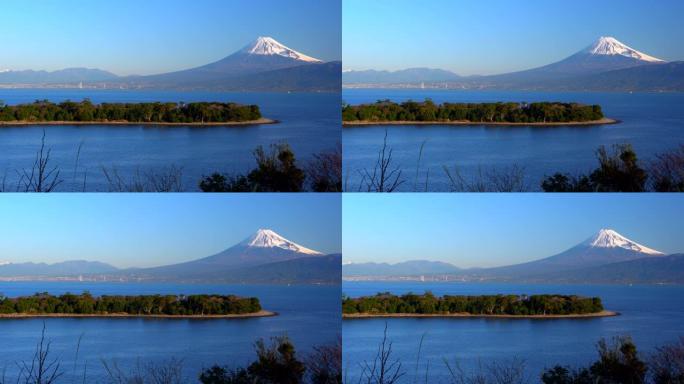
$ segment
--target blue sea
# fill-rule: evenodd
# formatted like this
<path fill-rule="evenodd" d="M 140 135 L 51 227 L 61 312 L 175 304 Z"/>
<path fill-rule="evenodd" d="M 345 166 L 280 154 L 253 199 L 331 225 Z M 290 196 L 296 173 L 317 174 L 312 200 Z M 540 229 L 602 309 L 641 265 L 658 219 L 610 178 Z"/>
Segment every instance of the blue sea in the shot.
<path fill-rule="evenodd" d="M 392 361 L 399 358 L 405 375 L 401 383 L 424 382 L 426 370 L 431 383 L 451 382 L 445 360 L 453 367 L 457 364 L 466 372 L 474 372 L 493 363 L 509 363 L 515 360 L 524 361 L 526 376 L 536 383 L 543 369 L 559 364 L 574 367 L 587 364 L 597 359 L 596 344 L 601 338 L 609 339 L 616 336 L 631 336 L 644 357 L 653 352 L 655 347 L 676 342 L 684 335 L 684 286 L 626 285 L 556 285 L 392 282 L 344 282 L 342 288 L 344 294 L 354 297 L 388 291 L 396 294 L 432 292 L 437 295 L 452 294 L 472 295 L 495 294 L 575 294 L 601 297 L 606 309 L 619 312 L 621 316 L 589 319 L 500 319 L 466 318 L 402 319 L 356 319 L 343 321 L 343 362 L 349 382 L 356 382 L 361 375 L 363 363 L 373 361 L 386 326 L 389 340 L 392 344 Z"/>
<path fill-rule="evenodd" d="M 0 133 L 0 190 L 15 191 L 22 171 L 31 169 L 45 131 L 46 147 L 51 150 L 49 168 L 57 167 L 63 181 L 57 191 L 108 191 L 111 186 L 102 169 L 107 168 L 110 175 L 115 172 L 125 181 L 147 179 L 146 175 L 178 174 L 171 168 L 180 170 L 183 191 L 196 191 L 201 177 L 217 171 L 231 174 L 246 173 L 256 166 L 252 153 L 258 145 L 266 147 L 272 144 L 285 142 L 291 145 L 302 167 L 317 153 L 336 149 L 340 142 L 340 96 L 336 93 L 226 93 L 121 90 L 1 89 L 0 101 L 8 104 L 29 103 L 42 98 L 56 102 L 67 100 L 79 101 L 89 97 L 94 102 L 142 102 L 165 101 L 174 102 L 213 101 L 234 102 L 259 105 L 264 117 L 279 120 L 280 124 L 230 127 L 90 126 L 53 126 L 1 127 Z"/>
<path fill-rule="evenodd" d="M 587 173 L 597 167 L 595 152 L 602 145 L 609 147 L 615 144 L 632 144 L 645 166 L 656 155 L 684 144 L 684 93 L 608 93 L 493 91 L 417 90 L 343 89 L 342 101 L 351 104 L 367 103 L 385 99 L 399 102 L 411 99 L 419 101 L 429 98 L 436 102 L 493 102 L 502 101 L 523 102 L 546 101 L 576 102 L 601 105 L 607 117 L 620 120 L 620 124 L 583 127 L 547 127 L 425 126 L 393 126 L 347 127 L 343 129 L 343 147 L 345 187 L 348 191 L 364 190 L 363 170 L 373 170 L 386 132 L 388 144 L 392 151 L 391 169 L 401 169 L 404 182 L 398 189 L 403 191 L 449 191 L 452 187 L 444 167 L 453 175 L 458 173 L 471 182 L 494 172 L 504 173 L 514 167 L 522 169 L 527 190 L 539 190 L 543 177 L 559 172 L 572 174 Z"/>
<path fill-rule="evenodd" d="M 336 343 L 340 335 L 340 286 L 296 285 L 289 286 L 267 285 L 207 285 L 51 282 L 0 282 L 0 294 L 11 297 L 47 292 L 53 294 L 90 292 L 94 295 L 111 294 L 133 295 L 146 294 L 197 294 L 202 293 L 233 294 L 258 297 L 264 309 L 277 312 L 278 316 L 272 317 L 241 319 L 151 319 L 132 318 L 92 319 L 87 318 L 17 319 L 0 319 L 0 375 L 3 371 L 8 382 L 14 382 L 19 363 L 31 361 L 44 326 L 46 331 L 46 337 L 51 343 L 51 358 L 58 358 L 65 375 L 59 382 L 80 382 L 85 372 L 89 382 L 100 382 L 105 376 L 103 363 L 116 364 L 126 373 L 151 363 L 162 363 L 175 359 L 182 362 L 183 373 L 187 382 L 195 382 L 202 369 L 218 364 L 233 368 L 244 366 L 255 360 L 254 343 L 260 338 L 287 336 L 294 342 L 298 355 L 303 359 L 312 352 L 314 346 Z"/>

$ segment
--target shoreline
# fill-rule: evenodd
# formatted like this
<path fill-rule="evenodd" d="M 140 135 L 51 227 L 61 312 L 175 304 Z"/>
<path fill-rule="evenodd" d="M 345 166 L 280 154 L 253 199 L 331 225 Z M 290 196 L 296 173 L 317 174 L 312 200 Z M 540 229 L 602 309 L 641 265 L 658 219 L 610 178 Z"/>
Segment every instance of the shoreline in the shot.
<path fill-rule="evenodd" d="M 493 315 L 481 314 L 459 313 L 416 314 L 404 313 L 385 313 L 377 314 L 367 313 L 345 314 L 341 315 L 343 319 L 361 319 L 384 318 L 454 318 L 458 319 L 475 318 L 489 318 L 512 319 L 571 319 L 594 318 L 620 316 L 618 312 L 603 310 L 604 311 L 594 313 L 584 314 L 552 315 Z"/>
<path fill-rule="evenodd" d="M 100 314 L 77 314 L 55 313 L 22 313 L 0 314 L 0 321 L 4 319 L 19 319 L 42 318 L 141 318 L 164 319 L 238 319 L 247 318 L 270 317 L 278 316 L 277 312 L 262 310 L 257 312 L 241 314 L 211 315 L 167 315 L 161 314 L 147 315 L 122 313 Z"/>
<path fill-rule="evenodd" d="M 374 121 L 361 120 L 355 121 L 343 121 L 343 127 L 362 126 L 372 126 L 393 125 L 400 126 L 404 125 L 433 126 L 511 126 L 517 127 L 520 126 L 543 127 L 566 126 L 583 126 L 606 125 L 621 123 L 618 119 L 603 118 L 599 120 L 576 122 L 556 122 L 542 123 L 538 122 L 534 123 L 497 122 L 484 122 L 462 121 Z"/>
<path fill-rule="evenodd" d="M 256 120 L 223 122 L 208 122 L 202 123 L 198 122 L 186 123 L 162 122 L 141 122 L 119 121 L 37 121 L 4 121 L 0 122 L 0 127 L 9 126 L 7 127 L 18 126 L 67 126 L 71 125 L 82 126 L 98 125 L 121 126 L 191 126 L 198 127 L 221 126 L 244 126 L 255 125 L 276 124 L 280 121 L 272 119 L 261 118 Z"/>

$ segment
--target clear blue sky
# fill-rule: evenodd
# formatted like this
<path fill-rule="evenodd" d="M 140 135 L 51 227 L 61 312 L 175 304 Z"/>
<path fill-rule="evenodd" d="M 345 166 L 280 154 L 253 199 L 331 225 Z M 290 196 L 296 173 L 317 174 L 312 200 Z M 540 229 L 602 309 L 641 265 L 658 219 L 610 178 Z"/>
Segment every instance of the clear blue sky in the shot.
<path fill-rule="evenodd" d="M 666 253 L 684 252 L 684 231 L 682 227 L 682 213 L 684 209 L 684 194 L 473 194 L 346 194 L 343 198 L 343 258 L 345 262 L 395 262 L 418 259 L 446 261 L 462 267 L 506 265 L 543 258 L 563 251 L 585 240 L 602 228 L 611 228 L 634 241 Z"/>
<path fill-rule="evenodd" d="M 340 252 L 341 246 L 341 199 L 339 195 L 327 194 L 253 194 L 41 194 L 5 194 L 0 200 L 0 261 L 23 262 L 28 261 L 49 263 L 66 260 L 81 259 L 107 262 L 119 267 L 163 265 L 205 257 L 223 250 L 243 240 L 260 228 L 270 228 L 287 238 L 304 246 L 326 253 Z"/>
<path fill-rule="evenodd" d="M 0 69 L 37 69 L 52 70 L 70 67 L 92 67 L 108 70 L 120 75 L 157 73 L 188 68 L 218 60 L 241 48 L 260 36 L 270 36 L 292 48 L 325 61 L 341 60 L 341 6 L 339 0 L 134 0 L 99 1 L 87 0 L 3 0 L 0 13 L 0 35 L 2 39 L 2 54 L 0 58 Z"/>
<path fill-rule="evenodd" d="M 602 35 L 609 35 L 636 49 L 665 60 L 684 60 L 684 25 L 681 21 L 684 14 L 684 0 L 659 0 L 655 1 L 629 0 L 520 1 L 500 0 L 432 0 L 426 1 L 404 0 L 343 0 L 343 57 L 345 69 L 386 69 L 393 70 L 414 67 L 432 67 L 448 69 L 464 75 L 501 73 L 544 65 L 564 58 L 586 47 Z"/>

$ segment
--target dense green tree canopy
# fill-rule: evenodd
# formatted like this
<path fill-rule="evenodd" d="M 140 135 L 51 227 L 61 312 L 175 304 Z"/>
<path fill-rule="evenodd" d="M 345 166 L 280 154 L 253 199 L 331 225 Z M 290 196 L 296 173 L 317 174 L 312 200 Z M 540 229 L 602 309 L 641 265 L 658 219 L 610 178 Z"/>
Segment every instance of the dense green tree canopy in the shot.
<path fill-rule="evenodd" d="M 388 293 L 380 293 L 374 296 L 343 299 L 343 313 L 347 314 L 364 313 L 389 314 L 455 314 L 459 313 L 485 315 L 554 315 L 587 314 L 601 312 L 603 308 L 600 297 L 586 298 L 577 296 L 555 295 L 494 295 L 472 296 L 452 296 L 448 295 L 437 297 L 428 292 L 422 295 L 411 293 L 399 296 Z"/>
<path fill-rule="evenodd" d="M 137 103 L 111 103 L 93 104 L 90 100 L 86 99 L 80 102 L 66 101 L 57 104 L 44 100 L 38 100 L 33 103 L 14 105 L 0 105 L 0 121 L 43 122 L 59 121 L 72 122 L 124 122 L 147 123 L 211 123 L 252 121 L 262 117 L 258 105 L 242 105 L 234 103 L 208 102 L 180 103 L 167 102 Z"/>
<path fill-rule="evenodd" d="M 262 310 L 258 298 L 243 298 L 232 295 L 160 295 L 114 296 L 105 295 L 96 297 L 87 292 L 78 295 L 68 293 L 58 296 L 51 295 L 47 293 L 38 293 L 32 296 L 27 296 L 14 298 L 0 297 L 0 314 L 121 314 L 144 315 L 220 315 L 253 313 Z"/>
<path fill-rule="evenodd" d="M 372 104 L 348 105 L 343 106 L 343 121 L 347 122 L 360 121 L 393 121 L 440 122 L 459 121 L 470 122 L 507 123 L 548 123 L 581 122 L 600 120 L 604 117 L 600 105 L 585 105 L 577 103 L 544 102 L 526 103 L 509 102 L 485 103 L 444 103 L 438 105 L 428 99 L 423 102 L 408 101 L 401 103 L 396 103 L 385 99 Z"/>

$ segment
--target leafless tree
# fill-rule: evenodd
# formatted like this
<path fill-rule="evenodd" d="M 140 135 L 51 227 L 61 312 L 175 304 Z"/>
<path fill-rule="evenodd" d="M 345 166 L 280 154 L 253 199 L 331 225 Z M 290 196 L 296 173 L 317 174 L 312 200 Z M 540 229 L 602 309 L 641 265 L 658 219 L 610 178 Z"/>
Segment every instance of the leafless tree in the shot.
<path fill-rule="evenodd" d="M 654 160 L 650 162 L 649 166 L 650 176 L 650 186 L 652 190 L 659 192 L 680 192 L 684 191 L 684 144 L 678 148 L 671 151 L 656 155 Z"/>
<path fill-rule="evenodd" d="M 445 165 L 443 169 L 449 181 L 449 187 L 451 192 L 524 192 L 529 190 L 529 187 L 525 180 L 525 169 L 517 165 L 500 169 L 493 168 L 486 170 L 479 166 L 476 175 L 469 179 L 463 176 L 458 168 L 451 170 Z"/>
<path fill-rule="evenodd" d="M 342 149 L 340 143 L 335 150 L 331 151 L 323 152 L 314 155 L 312 160 L 308 164 L 306 168 L 307 177 L 310 190 L 318 192 L 341 192 L 342 186 Z"/>
<path fill-rule="evenodd" d="M 379 150 L 376 162 L 372 170 L 364 169 L 360 171 L 362 178 L 359 188 L 360 190 L 364 189 L 368 192 L 394 192 L 398 187 L 404 183 L 402 177 L 402 170 L 397 166 L 392 166 L 392 159 L 393 151 L 387 144 L 388 131 L 386 128 L 382 148 Z"/>
<path fill-rule="evenodd" d="M 59 359 L 51 357 L 51 341 L 46 340 L 46 327 L 43 323 L 41 337 L 36 347 L 33 358 L 30 362 L 23 361 L 17 364 L 19 369 L 19 374 L 17 382 L 22 382 L 25 384 L 51 384 L 56 383 L 59 378 L 64 374 L 60 367 L 61 363 Z"/>
<path fill-rule="evenodd" d="M 505 361 L 496 361 L 484 365 L 479 361 L 477 368 L 472 372 L 467 372 L 462 368 L 458 362 L 450 363 L 445 359 L 443 359 L 449 373 L 450 383 L 455 384 L 524 384 L 530 381 L 525 372 L 525 361 L 514 357 L 513 359 Z"/>
<path fill-rule="evenodd" d="M 306 360 L 307 374 L 309 378 L 309 382 L 317 384 L 338 384 L 342 382 L 342 341 L 340 337 L 335 344 L 314 347 L 313 352 Z"/>
<path fill-rule="evenodd" d="M 21 172 L 17 171 L 19 177 L 19 181 L 17 186 L 18 190 L 25 192 L 52 192 L 63 181 L 60 177 L 60 171 L 58 167 L 50 165 L 51 155 L 51 148 L 46 148 L 45 141 L 46 133 L 44 129 L 41 141 L 41 145 L 36 154 L 36 157 L 30 170 L 24 169 Z"/>
<path fill-rule="evenodd" d="M 401 360 L 392 358 L 392 342 L 388 340 L 387 333 L 387 324 L 385 324 L 384 332 L 375 357 L 371 362 L 365 361 L 361 364 L 362 371 L 359 379 L 359 383 L 374 384 L 391 384 L 398 383 L 400 378 L 405 375 L 405 371 L 403 370 Z"/>
<path fill-rule="evenodd" d="M 135 367 L 129 371 L 125 371 L 120 367 L 116 361 L 106 362 L 108 361 L 102 361 L 107 377 L 107 381 L 112 384 L 181 384 L 187 382 L 187 378 L 184 378 L 182 371 L 183 361 L 172 358 L 168 360 L 157 363 L 143 363 L 138 361 Z"/>
<path fill-rule="evenodd" d="M 680 383 L 684 382 L 684 338 L 680 338 L 680 340 L 676 343 L 656 348 L 656 350 L 650 358 L 648 363 L 649 369 L 648 371 L 653 383 Z"/>
<path fill-rule="evenodd" d="M 117 168 L 113 167 L 110 169 L 102 166 L 102 171 L 108 184 L 108 188 L 109 192 L 181 192 L 184 190 L 182 180 L 182 168 L 171 166 L 157 171 L 147 171 L 143 172 L 138 168 L 131 177 L 126 177 L 122 175 Z"/>

